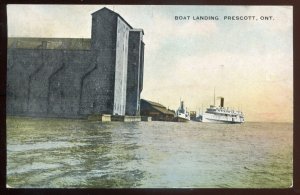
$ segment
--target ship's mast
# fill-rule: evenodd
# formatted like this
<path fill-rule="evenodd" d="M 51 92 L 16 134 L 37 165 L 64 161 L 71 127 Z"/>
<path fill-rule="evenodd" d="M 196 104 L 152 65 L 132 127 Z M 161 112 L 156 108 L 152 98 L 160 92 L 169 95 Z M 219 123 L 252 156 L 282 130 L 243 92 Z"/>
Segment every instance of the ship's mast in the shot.
<path fill-rule="evenodd" d="M 215 86 L 214 88 L 214 107 L 215 105 Z"/>

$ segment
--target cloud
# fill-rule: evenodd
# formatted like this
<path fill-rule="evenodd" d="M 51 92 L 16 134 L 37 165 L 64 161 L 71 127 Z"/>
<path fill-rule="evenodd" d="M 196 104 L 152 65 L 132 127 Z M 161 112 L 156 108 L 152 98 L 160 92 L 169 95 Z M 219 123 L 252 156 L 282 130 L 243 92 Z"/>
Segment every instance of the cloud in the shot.
<path fill-rule="evenodd" d="M 147 49 L 149 52 L 157 50 L 162 44 L 162 43 L 171 39 L 175 41 L 178 39 L 186 38 L 193 39 L 202 36 L 208 37 L 211 36 L 219 30 L 215 21 L 203 21 L 197 22 L 192 20 L 184 21 L 176 21 L 173 16 L 165 15 L 161 13 L 157 13 L 151 18 L 151 22 L 143 26 L 145 32 L 148 32 L 144 38 L 147 43 Z"/>
<path fill-rule="evenodd" d="M 72 38 L 70 37 L 90 38 L 91 34 L 91 16 L 89 13 L 93 10 L 95 10 L 95 6 L 81 6 L 55 5 L 7 5 L 8 25 L 8 37 L 53 37 Z"/>
<path fill-rule="evenodd" d="M 144 84 L 144 89 L 142 96 L 151 100 L 157 101 L 157 98 L 162 103 L 174 109 L 177 108 L 179 98 L 184 99 L 189 109 L 198 111 L 202 104 L 205 107 L 212 103 L 213 88 L 216 88 L 218 96 L 224 96 L 226 106 L 238 108 L 243 107 L 243 111 L 248 115 L 247 120 L 271 120 L 275 121 L 286 120 L 292 120 L 293 100 L 293 62 L 291 54 L 283 54 L 275 51 L 271 51 L 266 55 L 238 54 L 234 54 L 227 52 L 221 52 L 208 54 L 200 57 L 196 55 L 186 58 L 176 58 L 169 62 L 173 66 L 164 67 L 164 71 L 146 72 L 147 80 Z M 272 117 L 265 115 L 255 115 L 260 113 L 264 113 L 266 108 L 270 112 L 277 113 L 277 109 L 283 114 L 277 114 Z M 257 116 L 266 116 L 258 119 Z"/>
<path fill-rule="evenodd" d="M 159 34 L 163 34 L 166 36 L 178 37 L 182 36 L 187 37 L 187 36 L 193 38 L 193 36 L 208 36 L 217 31 L 217 26 L 215 22 L 213 21 L 204 21 L 198 22 L 191 20 L 186 21 L 178 22 L 172 18 L 158 18 L 160 19 L 156 19 L 156 23 L 159 29 L 162 29 L 163 33 L 157 33 Z M 160 32 L 162 31 L 157 31 Z"/>
<path fill-rule="evenodd" d="M 257 22 L 268 28 L 268 30 L 273 31 L 290 31 L 293 27 L 293 7 L 291 6 L 244 6 L 240 8 L 244 9 L 243 10 L 243 15 L 256 16 L 258 17 L 263 16 L 272 16 L 272 20 L 268 21 L 261 20 Z M 239 8 L 238 12 L 240 15 L 241 11 Z M 233 9 L 235 13 L 236 11 L 235 10 Z M 249 23 L 252 21 L 248 21 Z"/>

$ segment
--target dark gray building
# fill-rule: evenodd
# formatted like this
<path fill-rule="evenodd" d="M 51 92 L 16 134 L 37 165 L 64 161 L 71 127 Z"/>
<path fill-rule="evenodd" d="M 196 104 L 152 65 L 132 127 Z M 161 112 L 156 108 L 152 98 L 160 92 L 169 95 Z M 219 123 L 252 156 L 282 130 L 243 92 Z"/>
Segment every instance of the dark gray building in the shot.
<path fill-rule="evenodd" d="M 140 111 L 140 96 L 143 86 L 144 47 L 143 38 L 143 30 L 133 28 L 118 14 L 106 8 L 97 11 L 92 14 L 92 30 L 91 39 L 41 38 L 8 38 L 7 90 L 7 115 L 66 117 L 84 117 L 90 114 L 139 115 Z"/>
<path fill-rule="evenodd" d="M 128 59 L 127 80 L 127 84 L 126 101 L 127 99 L 126 108 L 126 115 L 140 115 L 140 94 L 143 88 L 143 76 L 144 68 L 143 70 L 144 58 L 144 45 L 143 41 L 139 41 L 143 39 L 143 30 L 139 29 L 131 29 L 129 35 L 129 42 L 128 46 L 129 48 Z"/>

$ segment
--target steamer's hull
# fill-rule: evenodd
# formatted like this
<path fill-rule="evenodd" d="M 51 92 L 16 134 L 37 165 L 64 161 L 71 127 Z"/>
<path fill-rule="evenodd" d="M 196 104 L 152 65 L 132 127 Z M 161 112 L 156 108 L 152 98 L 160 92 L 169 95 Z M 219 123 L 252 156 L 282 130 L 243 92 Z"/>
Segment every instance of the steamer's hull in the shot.
<path fill-rule="evenodd" d="M 239 124 L 244 122 L 244 118 L 238 116 L 234 117 L 230 116 L 220 116 L 216 114 L 204 113 L 202 117 L 202 122 L 211 123 L 222 123 L 237 124 L 235 123 Z"/>

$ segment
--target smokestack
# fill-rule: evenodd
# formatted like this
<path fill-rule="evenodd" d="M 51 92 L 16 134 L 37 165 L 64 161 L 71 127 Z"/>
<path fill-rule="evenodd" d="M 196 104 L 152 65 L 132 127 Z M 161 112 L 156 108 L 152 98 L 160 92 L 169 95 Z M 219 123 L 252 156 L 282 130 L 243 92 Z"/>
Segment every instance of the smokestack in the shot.
<path fill-rule="evenodd" d="M 224 98 L 222 97 L 221 96 L 220 107 L 224 107 Z"/>
<path fill-rule="evenodd" d="M 184 103 L 185 102 L 181 101 L 180 108 L 183 109 L 184 109 Z"/>

